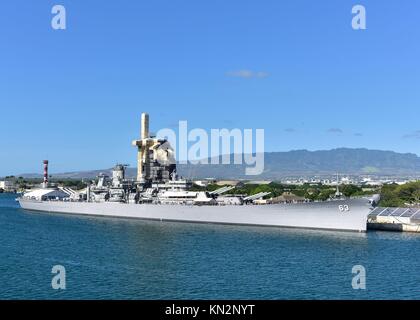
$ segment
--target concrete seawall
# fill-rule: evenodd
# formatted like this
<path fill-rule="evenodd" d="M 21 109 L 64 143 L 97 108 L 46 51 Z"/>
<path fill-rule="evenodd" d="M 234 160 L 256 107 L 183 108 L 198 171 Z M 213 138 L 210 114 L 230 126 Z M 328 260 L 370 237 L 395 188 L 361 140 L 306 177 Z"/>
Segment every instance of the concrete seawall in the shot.
<path fill-rule="evenodd" d="M 396 232 L 411 232 L 420 233 L 420 224 L 412 224 L 392 223 L 368 223 L 367 228 L 369 230 L 393 231 Z"/>

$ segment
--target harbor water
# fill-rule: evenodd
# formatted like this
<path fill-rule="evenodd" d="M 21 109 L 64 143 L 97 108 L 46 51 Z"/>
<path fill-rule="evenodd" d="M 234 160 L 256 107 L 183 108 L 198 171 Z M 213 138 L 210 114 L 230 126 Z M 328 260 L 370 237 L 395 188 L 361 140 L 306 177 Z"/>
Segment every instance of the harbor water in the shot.
<path fill-rule="evenodd" d="M 0 194 L 0 299 L 276 299 L 420 299 L 420 234 L 385 232 L 370 232 L 366 233 L 311 231 L 278 228 L 248 227 L 141 221 L 134 220 L 39 213 L 21 210 L 14 200 L 16 195 Z M 55 265 L 64 266 L 66 273 L 66 290 L 54 290 L 50 284 L 54 276 L 51 271 Z M 355 290 L 352 285 L 355 276 L 352 272 L 353 266 L 363 266 L 366 272 L 366 290 Z"/>

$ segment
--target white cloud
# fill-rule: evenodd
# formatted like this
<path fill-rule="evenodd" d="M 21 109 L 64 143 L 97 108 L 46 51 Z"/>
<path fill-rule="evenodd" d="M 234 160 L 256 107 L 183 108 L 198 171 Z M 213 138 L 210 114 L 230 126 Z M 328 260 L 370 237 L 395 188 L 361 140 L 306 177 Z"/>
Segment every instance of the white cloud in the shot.
<path fill-rule="evenodd" d="M 403 135 L 403 138 L 408 139 L 420 139 L 420 130 L 418 130 L 414 131 L 414 132 Z"/>
<path fill-rule="evenodd" d="M 249 79 L 250 78 L 265 78 L 269 76 L 270 75 L 266 72 L 259 71 L 257 72 L 249 70 L 239 70 L 235 71 L 230 71 L 225 74 L 230 77 L 245 78 Z"/>
<path fill-rule="evenodd" d="M 331 128 L 327 130 L 328 133 L 332 133 L 339 134 L 343 133 L 343 130 L 339 128 Z"/>

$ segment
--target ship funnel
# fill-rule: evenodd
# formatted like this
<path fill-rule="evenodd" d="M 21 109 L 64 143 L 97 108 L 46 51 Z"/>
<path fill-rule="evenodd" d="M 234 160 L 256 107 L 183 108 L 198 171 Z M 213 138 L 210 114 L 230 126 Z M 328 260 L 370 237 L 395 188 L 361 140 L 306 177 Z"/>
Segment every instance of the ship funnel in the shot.
<path fill-rule="evenodd" d="M 141 118 L 141 140 L 149 138 L 149 115 L 146 113 L 142 113 Z"/>

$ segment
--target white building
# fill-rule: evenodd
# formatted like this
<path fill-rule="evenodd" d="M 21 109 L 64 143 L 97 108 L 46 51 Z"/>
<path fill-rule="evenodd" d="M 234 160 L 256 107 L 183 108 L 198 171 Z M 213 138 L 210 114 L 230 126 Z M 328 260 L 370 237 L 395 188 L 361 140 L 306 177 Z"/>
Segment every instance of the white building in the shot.
<path fill-rule="evenodd" d="M 0 189 L 4 190 L 5 191 L 12 191 L 16 188 L 15 187 L 14 183 L 10 181 L 4 180 L 5 181 L 0 181 Z"/>
<path fill-rule="evenodd" d="M 206 179 L 204 180 L 195 180 L 194 183 L 195 184 L 201 187 L 207 187 L 209 184 L 217 182 L 214 180 Z"/>

